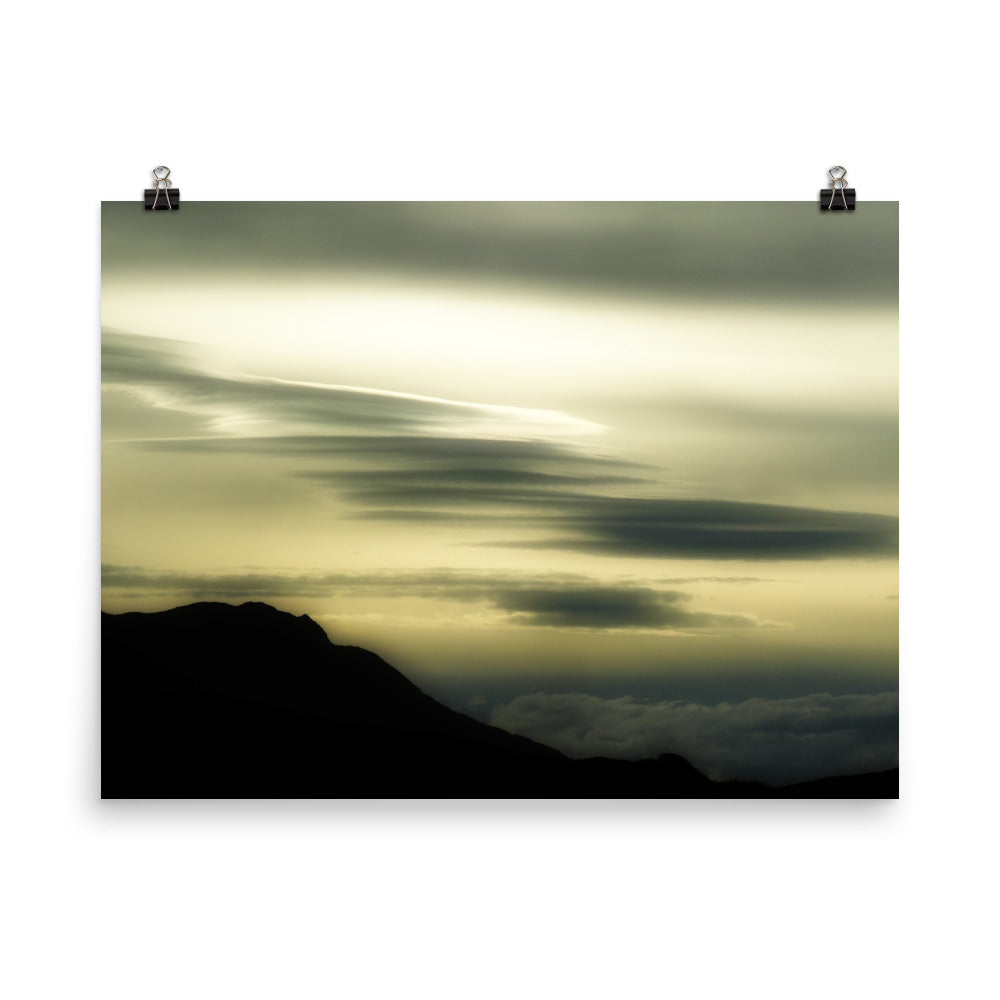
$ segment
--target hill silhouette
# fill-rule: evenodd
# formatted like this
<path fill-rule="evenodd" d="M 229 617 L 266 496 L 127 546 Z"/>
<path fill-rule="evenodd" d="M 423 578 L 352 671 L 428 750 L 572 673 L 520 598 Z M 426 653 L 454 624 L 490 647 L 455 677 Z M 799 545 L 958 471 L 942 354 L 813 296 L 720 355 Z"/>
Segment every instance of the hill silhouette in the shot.
<path fill-rule="evenodd" d="M 474 720 L 436 702 L 373 652 L 332 643 L 316 622 L 253 601 L 238 606 L 204 602 L 155 613 L 102 614 L 102 798 L 367 797 L 896 797 L 899 773 L 833 778 L 780 789 L 749 783 L 711 781 L 680 756 L 671 754 L 636 762 L 598 758 L 571 760 L 552 748 Z"/>

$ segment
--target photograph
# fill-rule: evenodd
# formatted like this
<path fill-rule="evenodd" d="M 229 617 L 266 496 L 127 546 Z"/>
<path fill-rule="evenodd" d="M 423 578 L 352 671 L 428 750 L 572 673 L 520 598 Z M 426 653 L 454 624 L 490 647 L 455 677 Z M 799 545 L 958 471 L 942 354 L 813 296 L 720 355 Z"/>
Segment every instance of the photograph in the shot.
<path fill-rule="evenodd" d="M 898 797 L 898 202 L 879 201 L 836 216 L 812 202 L 185 202 L 175 211 L 147 212 L 134 201 L 101 205 L 101 795 L 105 798 L 891 798 Z"/>

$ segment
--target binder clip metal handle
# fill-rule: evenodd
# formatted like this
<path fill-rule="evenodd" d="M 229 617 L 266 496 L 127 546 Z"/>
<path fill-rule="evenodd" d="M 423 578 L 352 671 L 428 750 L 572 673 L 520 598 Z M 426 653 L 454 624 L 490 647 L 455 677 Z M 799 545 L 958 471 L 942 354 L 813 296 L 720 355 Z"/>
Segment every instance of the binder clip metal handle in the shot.
<path fill-rule="evenodd" d="M 154 188 L 144 190 L 144 204 L 145 210 L 165 211 L 172 210 L 179 210 L 180 190 L 172 187 L 172 183 L 169 178 L 170 170 L 165 166 L 158 166 L 153 169 Z"/>
<path fill-rule="evenodd" d="M 833 166 L 827 172 L 829 179 L 829 190 L 821 190 L 820 195 L 820 210 L 847 211 L 855 211 L 855 189 L 847 187 L 846 177 L 847 171 L 843 166 Z"/>

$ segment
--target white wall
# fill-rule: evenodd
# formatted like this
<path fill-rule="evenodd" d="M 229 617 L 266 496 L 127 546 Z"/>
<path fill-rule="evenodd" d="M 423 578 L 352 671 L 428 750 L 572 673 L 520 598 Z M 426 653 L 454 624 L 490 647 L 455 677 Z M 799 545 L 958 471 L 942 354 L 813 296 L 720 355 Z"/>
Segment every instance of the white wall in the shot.
<path fill-rule="evenodd" d="M 996 866 L 990 850 L 995 707 L 994 370 L 994 116 L 983 95 L 992 42 L 982 5 L 731 3 L 690 4 L 557 2 L 305 4 L 21 5 L 5 14 L 0 228 L 5 280 L 3 375 L 5 541 L 0 736 L 4 772 L 0 989 L 15 998 L 426 997 L 866 997 L 982 994 Z M 165 161 L 187 199 L 814 199 L 831 163 L 846 164 L 860 200 L 902 200 L 903 480 L 903 799 L 901 803 L 683 803 L 562 805 L 316 804 L 145 805 L 97 802 L 96 763 L 99 200 L 139 199 L 151 168 Z"/>

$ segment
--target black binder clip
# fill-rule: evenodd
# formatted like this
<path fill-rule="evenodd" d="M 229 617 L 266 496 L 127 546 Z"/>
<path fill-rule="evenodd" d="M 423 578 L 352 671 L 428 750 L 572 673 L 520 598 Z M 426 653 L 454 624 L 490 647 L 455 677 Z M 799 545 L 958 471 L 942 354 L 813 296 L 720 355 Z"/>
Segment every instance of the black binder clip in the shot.
<path fill-rule="evenodd" d="M 164 166 L 158 166 L 153 169 L 154 189 L 144 189 L 144 204 L 145 210 L 165 211 L 170 210 L 179 210 L 180 190 L 173 187 L 169 179 L 170 169 Z"/>
<path fill-rule="evenodd" d="M 855 211 L 855 189 L 846 187 L 846 168 L 839 166 L 833 166 L 828 171 L 830 189 L 820 191 L 820 210 L 845 211 Z"/>

